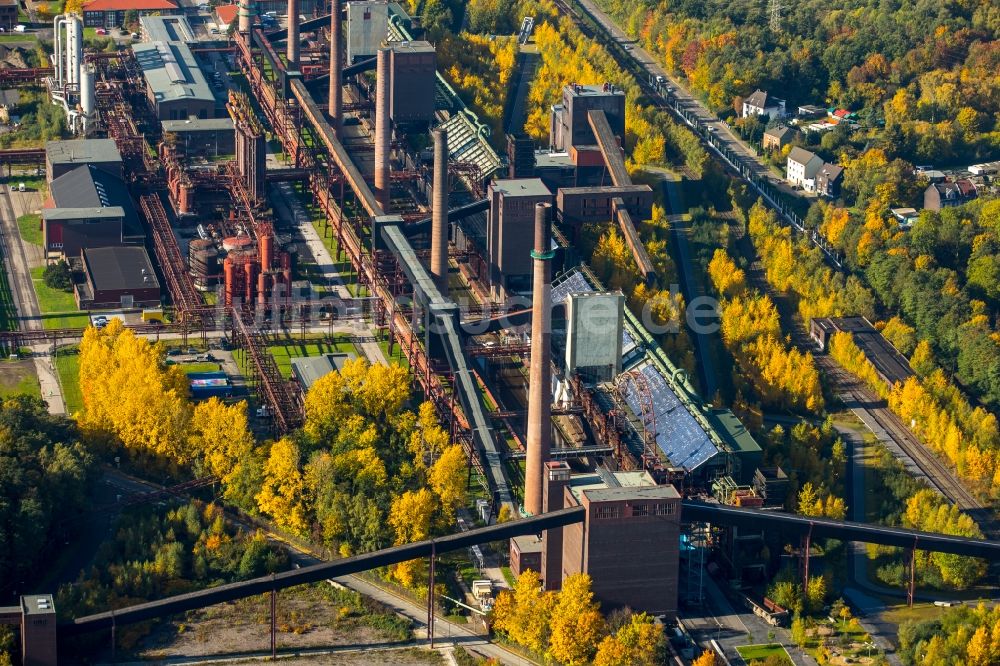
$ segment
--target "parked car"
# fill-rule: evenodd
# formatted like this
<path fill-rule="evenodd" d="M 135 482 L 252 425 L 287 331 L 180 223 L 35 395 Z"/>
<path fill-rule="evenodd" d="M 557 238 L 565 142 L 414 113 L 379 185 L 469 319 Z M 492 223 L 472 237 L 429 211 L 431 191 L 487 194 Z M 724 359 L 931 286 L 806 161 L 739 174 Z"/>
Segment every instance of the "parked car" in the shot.
<path fill-rule="evenodd" d="M 102 315 L 93 318 L 93 324 L 95 328 L 101 329 L 107 326 L 109 322 L 108 318 Z"/>
<path fill-rule="evenodd" d="M 103 36 L 107 35 L 107 30 L 103 28 L 98 28 L 95 30 L 95 34 L 99 36 Z"/>

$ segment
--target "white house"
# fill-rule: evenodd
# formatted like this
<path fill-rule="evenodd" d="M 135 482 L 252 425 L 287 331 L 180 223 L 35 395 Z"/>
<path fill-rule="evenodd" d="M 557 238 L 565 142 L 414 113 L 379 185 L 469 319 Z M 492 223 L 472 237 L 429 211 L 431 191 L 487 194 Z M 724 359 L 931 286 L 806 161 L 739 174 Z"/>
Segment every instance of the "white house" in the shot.
<path fill-rule="evenodd" d="M 743 110 L 742 115 L 744 118 L 754 115 L 766 115 L 773 119 L 782 118 L 786 116 L 786 109 L 785 100 L 771 96 L 766 92 L 761 90 L 757 90 L 743 101 Z"/>
<path fill-rule="evenodd" d="M 817 175 L 824 165 L 823 159 L 816 155 L 800 147 L 794 147 L 788 154 L 786 169 L 786 179 L 792 186 L 799 186 L 809 192 L 815 191 L 816 184 L 815 180 Z"/>

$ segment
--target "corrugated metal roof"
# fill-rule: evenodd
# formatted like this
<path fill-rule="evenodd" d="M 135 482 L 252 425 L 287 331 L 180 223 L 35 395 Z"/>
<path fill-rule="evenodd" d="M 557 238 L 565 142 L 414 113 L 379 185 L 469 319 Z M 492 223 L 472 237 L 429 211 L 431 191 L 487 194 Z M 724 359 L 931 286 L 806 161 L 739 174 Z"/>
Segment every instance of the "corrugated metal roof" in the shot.
<path fill-rule="evenodd" d="M 180 42 L 165 42 L 160 41 L 132 45 L 133 50 L 148 84 L 159 101 L 168 101 L 176 99 L 195 99 L 214 102 L 216 98 L 188 45 Z"/>
<path fill-rule="evenodd" d="M 489 144 L 485 126 L 478 126 L 463 112 L 458 112 L 452 116 L 439 127 L 447 129 L 448 148 L 451 161 L 470 162 L 476 164 L 482 172 L 484 179 L 493 175 L 501 166 L 501 159 Z"/>

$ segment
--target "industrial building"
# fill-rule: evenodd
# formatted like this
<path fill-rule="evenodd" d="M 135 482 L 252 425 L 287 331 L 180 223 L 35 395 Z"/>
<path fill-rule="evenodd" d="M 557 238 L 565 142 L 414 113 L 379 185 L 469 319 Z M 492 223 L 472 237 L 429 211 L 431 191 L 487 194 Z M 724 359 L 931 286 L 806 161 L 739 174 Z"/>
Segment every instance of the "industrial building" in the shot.
<path fill-rule="evenodd" d="M 35 595 L 22 595 L 17 606 L 0 607 L 0 624 L 19 628 L 21 637 L 21 663 L 25 666 L 56 666 L 58 662 L 57 653 L 57 616 L 52 595 Z"/>
<path fill-rule="evenodd" d="M 386 40 L 388 32 L 389 4 L 383 0 L 371 0 L 359 2 L 346 2 L 346 25 L 347 41 L 346 45 L 347 65 L 352 64 L 360 60 L 374 57 L 380 45 Z"/>
<path fill-rule="evenodd" d="M 161 120 L 183 120 L 191 117 L 204 119 L 219 117 L 220 105 L 188 45 L 182 42 L 157 42 L 133 44 L 132 49 L 145 79 L 147 96 L 157 118 Z"/>
<path fill-rule="evenodd" d="M 141 245 L 145 239 L 145 234 L 126 185 L 120 178 L 94 165 L 85 165 L 64 173 L 49 183 L 50 197 L 42 208 L 43 241 L 47 258 L 78 257 L 82 249 L 128 245 Z"/>
<path fill-rule="evenodd" d="M 184 16 L 156 15 L 140 16 L 140 35 L 143 41 L 150 42 L 181 42 L 192 43 L 196 41 L 196 37 L 188 19 Z"/>
<path fill-rule="evenodd" d="M 120 180 L 124 178 L 124 174 L 121 155 L 113 139 L 86 139 L 80 140 L 48 141 L 45 146 L 46 162 L 46 178 L 49 182 L 82 165 L 88 165 L 114 176 Z"/>
<path fill-rule="evenodd" d="M 391 44 L 391 63 L 390 114 L 395 124 L 428 124 L 433 120 L 435 108 L 435 96 L 428 93 L 436 87 L 436 48 L 427 41 L 409 41 Z"/>
<path fill-rule="evenodd" d="M 18 0 L 0 0 L 0 28 L 7 32 L 11 32 L 15 26 L 19 23 L 18 16 L 18 9 L 19 5 Z"/>
<path fill-rule="evenodd" d="M 131 247 L 105 247 L 85 249 L 81 252 L 83 279 L 74 285 L 77 304 L 80 309 L 150 308 L 161 305 L 161 289 L 145 247 Z"/>
<path fill-rule="evenodd" d="M 552 110 L 550 130 L 550 149 L 559 152 L 597 153 L 593 159 L 600 159 L 596 138 L 588 120 L 588 112 L 599 110 L 604 111 L 613 132 L 621 139 L 625 137 L 625 91 L 612 84 L 605 83 L 596 85 L 569 84 L 563 88 L 562 103 L 554 106 Z"/>
<path fill-rule="evenodd" d="M 140 17 L 155 14 L 159 15 L 178 14 L 182 11 L 178 3 L 173 0 L 91 0 L 83 5 L 84 23 L 86 27 L 111 29 L 123 26 L 125 22 L 125 14 L 130 10 L 136 11 Z"/>
<path fill-rule="evenodd" d="M 621 373 L 623 356 L 622 350 L 623 340 L 625 296 L 620 291 L 612 292 L 577 293 L 569 294 L 566 300 L 566 339 L 565 370 L 566 377 L 578 374 L 585 382 L 592 383 L 611 381 Z"/>
<path fill-rule="evenodd" d="M 164 134 L 172 135 L 176 140 L 174 145 L 181 157 L 200 157 L 215 158 L 235 153 L 235 127 L 231 118 L 189 118 L 180 120 L 162 120 L 161 124 Z"/>
<path fill-rule="evenodd" d="M 552 203 L 552 194 L 539 178 L 510 180 L 497 180 L 491 183 L 488 190 L 488 197 L 490 204 L 487 234 L 487 251 L 490 262 L 492 296 L 499 301 L 530 290 L 532 269 L 531 256 L 535 209 L 537 203 Z"/>
<path fill-rule="evenodd" d="M 676 617 L 677 607 L 681 496 L 671 484 L 658 484 L 646 471 L 612 472 L 599 467 L 594 473 L 572 474 L 568 464 L 559 460 L 546 463 L 545 484 L 546 512 L 579 505 L 586 509 L 586 521 L 556 530 L 548 530 L 543 534 L 542 577 L 546 589 L 559 589 L 564 578 L 583 572 L 591 576 L 594 596 L 604 612 L 625 607 L 671 618 Z"/>

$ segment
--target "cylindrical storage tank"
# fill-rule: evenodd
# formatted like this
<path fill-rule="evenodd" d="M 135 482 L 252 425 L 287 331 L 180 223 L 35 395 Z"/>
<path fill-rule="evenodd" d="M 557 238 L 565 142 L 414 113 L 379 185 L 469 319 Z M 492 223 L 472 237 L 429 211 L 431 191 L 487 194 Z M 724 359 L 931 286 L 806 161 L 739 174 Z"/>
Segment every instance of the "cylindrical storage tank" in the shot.
<path fill-rule="evenodd" d="M 257 294 L 258 304 L 263 305 L 267 303 L 268 289 L 268 275 L 262 272 L 258 277 Z"/>
<path fill-rule="evenodd" d="M 219 271 L 218 252 L 212 241 L 198 238 L 193 240 L 189 243 L 189 271 L 196 288 L 203 291 L 208 290 L 216 281 Z"/>
<path fill-rule="evenodd" d="M 270 273 L 273 260 L 273 251 L 274 237 L 269 233 L 264 233 L 259 238 L 259 250 L 261 267 L 262 273 Z"/>
<path fill-rule="evenodd" d="M 87 118 L 91 118 L 95 111 L 95 85 L 96 75 L 92 65 L 86 65 L 81 69 L 80 96 L 80 102 L 83 113 Z"/>
<path fill-rule="evenodd" d="M 247 236 L 232 236 L 224 239 L 222 243 L 223 249 L 229 252 L 240 251 L 245 249 L 253 245 L 252 239 Z"/>
<path fill-rule="evenodd" d="M 193 186 L 187 182 L 183 182 L 179 184 L 178 200 L 179 208 L 179 213 L 184 215 L 192 213 L 193 203 Z"/>
<path fill-rule="evenodd" d="M 235 287 L 235 271 L 236 267 L 232 257 L 226 257 L 224 264 L 225 286 L 225 301 L 227 306 L 233 306 Z"/>
<path fill-rule="evenodd" d="M 244 266 L 245 274 L 245 302 L 249 304 L 253 304 L 257 283 L 257 269 L 258 267 L 253 258 L 248 257 L 245 262 Z"/>
<path fill-rule="evenodd" d="M 64 48 L 63 27 L 66 17 L 61 15 L 55 17 L 53 22 L 54 36 L 54 45 L 55 51 L 53 61 L 56 87 L 61 89 L 64 83 Z"/>
<path fill-rule="evenodd" d="M 67 83 L 71 84 L 78 83 L 80 79 L 80 71 L 84 62 L 83 51 L 83 25 L 80 17 L 74 14 L 69 17 L 67 21 L 67 39 L 66 44 L 67 66 L 65 74 Z"/>

